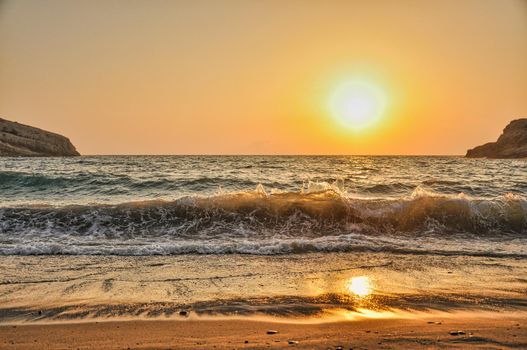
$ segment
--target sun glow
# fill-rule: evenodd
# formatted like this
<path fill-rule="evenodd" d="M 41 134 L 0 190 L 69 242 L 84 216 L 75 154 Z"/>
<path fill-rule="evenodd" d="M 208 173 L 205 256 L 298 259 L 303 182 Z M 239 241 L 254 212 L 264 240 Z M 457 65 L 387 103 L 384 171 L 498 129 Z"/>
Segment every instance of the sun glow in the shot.
<path fill-rule="evenodd" d="M 350 279 L 347 285 L 347 288 L 350 293 L 355 295 L 359 297 L 364 297 L 370 294 L 371 294 L 372 290 L 371 282 L 368 276 L 358 276 Z"/>
<path fill-rule="evenodd" d="M 329 108 L 332 116 L 344 126 L 353 130 L 362 130 L 370 127 L 376 124 L 382 117 L 385 109 L 386 99 L 384 92 L 376 86 L 368 82 L 360 80 L 350 80 L 339 85 L 331 96 L 329 103 Z"/>

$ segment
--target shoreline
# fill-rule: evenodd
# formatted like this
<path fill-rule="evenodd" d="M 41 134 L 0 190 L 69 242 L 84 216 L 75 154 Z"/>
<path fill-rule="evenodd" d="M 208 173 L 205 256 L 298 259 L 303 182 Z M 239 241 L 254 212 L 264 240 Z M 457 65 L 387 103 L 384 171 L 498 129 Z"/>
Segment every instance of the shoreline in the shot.
<path fill-rule="evenodd" d="M 38 318 L 14 317 L 6 317 L 5 310 L 0 309 L 0 327 L 17 326 L 43 326 L 84 324 L 97 323 L 95 324 L 138 322 L 188 322 L 192 323 L 207 322 L 251 322 L 296 325 L 316 325 L 352 322 L 362 322 L 372 320 L 398 320 L 404 322 L 408 320 L 417 321 L 468 319 L 491 320 L 523 318 L 527 319 L 527 309 L 497 309 L 493 310 L 478 308 L 454 309 L 441 310 L 431 309 L 391 309 L 387 308 L 377 310 L 366 308 L 361 308 L 354 310 L 339 308 L 326 308 L 316 314 L 306 315 L 282 315 L 266 313 L 262 311 L 256 311 L 252 313 L 239 313 L 235 312 L 225 313 L 209 311 L 205 312 L 181 308 L 181 313 L 175 312 L 170 315 L 157 314 L 152 316 L 147 313 L 135 314 L 124 314 L 109 316 L 102 314 L 97 316 L 89 315 L 78 317 L 48 317 L 44 314 Z M 38 314 L 38 309 L 33 312 Z"/>
<path fill-rule="evenodd" d="M 517 348 L 527 347 L 527 318 L 520 315 L 504 314 L 497 317 L 482 317 L 467 313 L 442 317 L 435 315 L 413 318 L 366 318 L 358 320 L 320 323 L 291 323 L 252 319 L 157 320 L 142 320 L 77 322 L 54 324 L 29 323 L 13 325 L 0 325 L 0 348 L 5 349 L 147 349 L 273 349 L 291 347 L 302 349 L 327 348 L 337 349 L 340 345 L 343 349 L 419 349 L 424 347 L 431 348 L 479 348 L 484 347 Z M 449 333 L 463 331 L 457 335 Z M 277 334 L 267 334 L 271 330 Z"/>

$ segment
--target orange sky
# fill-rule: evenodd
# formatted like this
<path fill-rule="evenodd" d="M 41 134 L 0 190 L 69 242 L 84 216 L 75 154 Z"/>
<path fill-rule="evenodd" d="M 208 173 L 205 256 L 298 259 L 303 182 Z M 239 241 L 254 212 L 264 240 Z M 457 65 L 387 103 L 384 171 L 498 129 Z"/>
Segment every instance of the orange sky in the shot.
<path fill-rule="evenodd" d="M 372 1 L 254 0 L 138 1 L 0 0 L 0 116 L 67 135 L 83 154 L 464 154 L 467 148 L 495 139 L 510 119 L 527 116 L 527 0 Z M 388 100 L 381 122 L 361 132 L 343 128 L 329 112 L 328 99 L 339 84 L 356 78 L 365 79 L 384 91 Z"/>

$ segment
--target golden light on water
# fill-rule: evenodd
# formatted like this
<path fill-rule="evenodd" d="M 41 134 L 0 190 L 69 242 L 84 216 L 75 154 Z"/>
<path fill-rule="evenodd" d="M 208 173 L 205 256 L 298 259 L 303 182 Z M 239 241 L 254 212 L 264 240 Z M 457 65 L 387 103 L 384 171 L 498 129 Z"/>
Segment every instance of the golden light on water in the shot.
<path fill-rule="evenodd" d="M 352 294 L 359 297 L 364 297 L 369 295 L 372 291 L 372 285 L 369 277 L 365 276 L 358 276 L 356 277 L 352 277 L 347 284 L 347 290 Z"/>
<path fill-rule="evenodd" d="M 384 91 L 374 84 L 370 82 L 361 80 L 351 80 L 340 84 L 330 97 L 329 104 L 329 108 L 332 115 L 341 125 L 350 129 L 358 131 L 371 127 L 380 121 L 384 113 L 386 105 L 386 97 Z"/>

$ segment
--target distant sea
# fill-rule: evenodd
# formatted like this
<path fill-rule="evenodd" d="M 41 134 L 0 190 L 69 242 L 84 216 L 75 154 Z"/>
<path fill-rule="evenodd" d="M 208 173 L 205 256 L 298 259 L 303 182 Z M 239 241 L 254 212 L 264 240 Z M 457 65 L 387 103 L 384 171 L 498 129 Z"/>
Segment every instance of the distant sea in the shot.
<path fill-rule="evenodd" d="M 57 301 L 88 302 L 96 309 L 81 314 L 142 314 L 138 310 L 156 315 L 179 307 L 208 310 L 235 305 L 235 312 L 271 310 L 275 313 L 304 312 L 314 305 L 352 305 L 334 295 L 343 295 L 347 278 L 360 274 L 372 278 L 372 296 L 385 298 L 374 302 L 377 307 L 418 308 L 441 308 L 447 305 L 489 305 L 501 307 L 527 307 L 526 289 L 527 234 L 527 160 L 466 159 L 459 157 L 348 156 L 85 156 L 70 158 L 1 158 L 0 163 L 0 257 L 1 279 L 0 318 L 29 315 L 37 300 L 55 305 Z M 128 308 L 107 309 L 107 301 L 128 304 Z M 64 309 L 49 309 L 49 315 L 63 315 Z"/>

